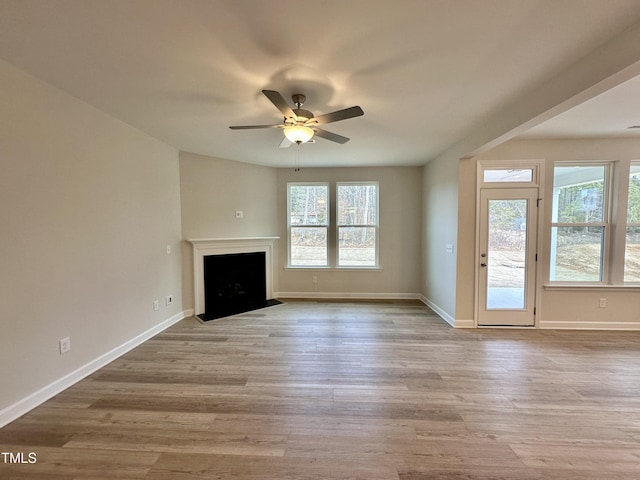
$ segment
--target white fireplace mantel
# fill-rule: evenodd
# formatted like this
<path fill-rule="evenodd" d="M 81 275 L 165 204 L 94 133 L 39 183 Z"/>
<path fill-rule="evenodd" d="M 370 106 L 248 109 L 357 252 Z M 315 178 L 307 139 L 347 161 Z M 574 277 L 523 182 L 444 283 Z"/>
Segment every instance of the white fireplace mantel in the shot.
<path fill-rule="evenodd" d="M 193 246 L 194 286 L 194 293 L 195 297 L 194 302 L 196 315 L 201 314 L 205 312 L 204 298 L 204 257 L 211 255 L 219 255 L 241 253 L 265 252 L 266 288 L 266 299 L 273 299 L 273 287 L 274 257 L 273 252 L 275 243 L 280 237 L 241 237 L 239 238 L 221 238 L 187 239 Z"/>

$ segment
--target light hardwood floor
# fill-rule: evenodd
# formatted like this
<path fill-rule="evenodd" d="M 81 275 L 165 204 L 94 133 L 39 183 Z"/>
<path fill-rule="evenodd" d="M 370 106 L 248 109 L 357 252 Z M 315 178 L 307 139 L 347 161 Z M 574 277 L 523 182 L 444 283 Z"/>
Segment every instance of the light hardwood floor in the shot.
<path fill-rule="evenodd" d="M 36 464 L 0 464 L 0 479 L 96 480 L 271 479 L 309 480 L 320 479 L 412 480 L 425 479 L 487 480 L 491 479 L 636 480 L 640 477 L 640 333 L 493 329 L 454 330 L 422 304 L 411 302 L 290 302 L 276 307 L 203 324 L 192 318 L 184 320 L 0 430 L 1 452 L 36 452 Z"/>

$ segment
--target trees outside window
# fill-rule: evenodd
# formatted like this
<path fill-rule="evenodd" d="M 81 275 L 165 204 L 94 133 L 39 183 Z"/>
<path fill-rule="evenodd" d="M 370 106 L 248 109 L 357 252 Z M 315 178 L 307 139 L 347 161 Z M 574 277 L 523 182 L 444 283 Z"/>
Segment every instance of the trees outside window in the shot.
<path fill-rule="evenodd" d="M 633 162 L 630 168 L 628 194 L 627 217 L 625 251 L 624 282 L 640 282 L 640 162 Z"/>
<path fill-rule="evenodd" d="M 378 266 L 378 182 L 338 182 L 335 191 L 336 210 L 330 209 L 330 188 L 328 183 L 290 183 L 287 187 L 288 251 L 290 267 L 326 267 L 369 268 Z M 335 258 L 329 258 L 329 252 L 335 252 Z"/>
<path fill-rule="evenodd" d="M 587 282 L 604 282 L 606 245 L 609 235 L 608 187 L 609 165 L 560 165 L 555 166 L 554 174 L 551 239 L 550 281 Z"/>
<path fill-rule="evenodd" d="M 337 183 L 337 219 L 338 241 L 337 245 L 338 267 L 349 267 L 364 266 L 369 267 L 377 265 L 378 207 L 378 183 Z"/>
<path fill-rule="evenodd" d="M 288 219 L 289 241 L 289 266 L 328 266 L 328 239 L 329 217 L 329 184 L 288 184 Z"/>

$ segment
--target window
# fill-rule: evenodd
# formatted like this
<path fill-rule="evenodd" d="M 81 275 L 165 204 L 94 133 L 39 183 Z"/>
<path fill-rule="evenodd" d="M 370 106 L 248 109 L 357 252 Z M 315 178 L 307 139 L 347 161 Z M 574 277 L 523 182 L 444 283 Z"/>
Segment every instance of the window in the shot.
<path fill-rule="evenodd" d="M 550 259 L 550 281 L 585 282 L 605 282 L 605 255 L 609 232 L 608 180 L 609 176 L 609 164 L 566 164 L 558 163 L 554 169 Z"/>
<path fill-rule="evenodd" d="M 533 168 L 514 169 L 483 168 L 483 181 L 486 183 L 502 183 L 506 182 L 513 183 L 530 183 L 534 180 L 533 176 L 534 172 Z"/>
<path fill-rule="evenodd" d="M 629 178 L 626 232 L 625 253 L 624 276 L 624 282 L 640 282 L 640 162 L 635 162 L 631 164 Z"/>
<path fill-rule="evenodd" d="M 329 184 L 288 184 L 288 193 L 289 266 L 328 266 L 328 238 L 329 216 Z"/>
<path fill-rule="evenodd" d="M 288 267 L 327 268 L 331 267 L 344 268 L 367 268 L 378 267 L 378 182 L 337 182 L 335 190 L 330 190 L 329 183 L 287 183 L 288 253 Z M 330 195 L 335 201 L 336 209 L 330 208 Z"/>
<path fill-rule="evenodd" d="M 378 183 L 337 183 L 337 228 L 338 234 L 337 257 L 337 266 L 342 267 L 377 266 L 378 204 Z"/>

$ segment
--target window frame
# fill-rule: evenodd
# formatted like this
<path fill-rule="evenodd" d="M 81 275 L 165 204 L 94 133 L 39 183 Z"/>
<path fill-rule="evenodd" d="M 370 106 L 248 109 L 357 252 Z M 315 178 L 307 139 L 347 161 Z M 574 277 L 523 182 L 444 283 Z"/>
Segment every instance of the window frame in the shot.
<path fill-rule="evenodd" d="M 380 195 L 379 182 L 375 181 L 342 181 L 335 184 L 335 202 L 336 206 L 335 213 L 335 262 L 336 268 L 343 269 L 379 269 L 379 221 Z M 375 186 L 375 224 L 341 224 L 339 221 L 339 211 L 340 207 L 339 198 L 339 189 L 346 186 Z M 360 265 L 350 264 L 340 265 L 340 228 L 373 228 L 375 245 L 374 261 L 374 265 Z"/>
<path fill-rule="evenodd" d="M 626 185 L 625 206 L 623 214 L 624 214 L 623 230 L 622 235 L 624 238 L 624 243 L 622 263 L 622 283 L 631 286 L 640 286 L 640 280 L 626 280 L 626 270 L 627 248 L 627 233 L 629 228 L 640 228 L 640 221 L 636 222 L 629 222 L 629 203 L 630 195 L 631 173 L 631 169 L 634 167 L 640 167 L 640 160 L 630 160 L 628 169 L 625 172 L 627 181 Z"/>
<path fill-rule="evenodd" d="M 577 286 L 606 285 L 610 283 L 611 271 L 617 259 L 611 258 L 611 246 L 613 235 L 612 214 L 613 177 L 618 173 L 614 171 L 614 162 L 598 160 L 586 161 L 557 161 L 553 163 L 552 175 L 553 181 L 551 187 L 551 215 L 548 233 L 549 243 L 548 281 L 551 286 Z M 554 221 L 555 216 L 557 220 L 555 189 L 555 172 L 557 167 L 603 167 L 603 192 L 602 217 L 600 221 L 592 222 L 562 222 Z M 555 280 L 551 278 L 555 260 L 553 232 L 555 228 L 565 228 L 568 227 L 598 227 L 603 229 L 600 259 L 600 280 Z"/>
<path fill-rule="evenodd" d="M 287 262 L 288 268 L 328 268 L 331 262 L 330 255 L 330 238 L 331 216 L 331 190 L 329 182 L 287 182 Z M 326 224 L 317 224 L 293 225 L 291 222 L 291 187 L 326 187 L 327 192 L 326 201 L 326 207 L 327 217 Z M 295 266 L 292 262 L 292 245 L 291 241 L 292 231 L 292 227 L 299 228 L 325 228 L 326 232 L 326 263 L 321 265 L 307 264 L 297 264 Z"/>

